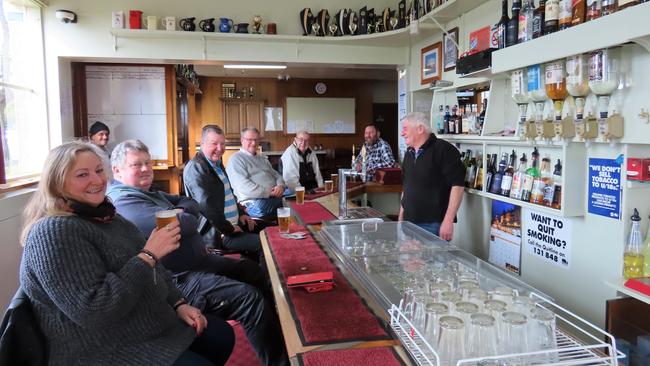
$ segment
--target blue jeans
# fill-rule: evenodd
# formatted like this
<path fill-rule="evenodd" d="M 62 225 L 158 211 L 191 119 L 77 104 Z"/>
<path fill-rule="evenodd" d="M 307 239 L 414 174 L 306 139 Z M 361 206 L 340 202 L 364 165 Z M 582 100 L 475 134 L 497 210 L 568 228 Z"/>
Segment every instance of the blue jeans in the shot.
<path fill-rule="evenodd" d="M 439 236 L 439 235 L 441 224 L 440 222 L 434 222 L 430 223 L 420 223 L 416 224 L 416 225 L 433 234 L 437 236 Z"/>
<path fill-rule="evenodd" d="M 246 208 L 248 215 L 254 218 L 271 217 L 277 217 L 277 208 L 283 207 L 282 198 L 274 197 L 270 198 L 253 199 L 242 202 L 242 203 Z"/>

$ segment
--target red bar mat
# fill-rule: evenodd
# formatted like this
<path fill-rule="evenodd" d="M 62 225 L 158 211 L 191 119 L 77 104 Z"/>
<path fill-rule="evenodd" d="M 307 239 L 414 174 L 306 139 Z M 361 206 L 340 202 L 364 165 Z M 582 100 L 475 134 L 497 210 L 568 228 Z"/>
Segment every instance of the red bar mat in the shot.
<path fill-rule="evenodd" d="M 400 366 L 404 364 L 396 353 L 392 347 L 378 347 L 376 348 L 350 349 L 315 351 L 297 354 L 299 365 L 306 366 L 329 366 L 333 365 L 340 366 L 382 365 L 383 366 Z"/>
<path fill-rule="evenodd" d="M 387 340 L 392 338 L 345 278 L 334 265 L 311 236 L 301 240 L 289 239 L 282 238 L 276 227 L 271 227 L 264 230 L 272 252 L 272 256 L 279 274 L 290 309 L 303 346 L 356 341 Z M 336 285 L 332 291 L 309 293 L 302 289 L 287 289 L 285 279 L 289 276 L 314 272 L 332 271 Z M 299 231 L 306 231 L 305 227 L 293 224 L 290 228 L 290 232 Z"/>
<path fill-rule="evenodd" d="M 226 366 L 262 366 L 245 334 L 245 333 L 241 325 L 237 322 L 233 321 L 229 321 L 230 325 L 232 326 L 235 333 L 235 345 L 232 353 L 226 363 Z"/>
<path fill-rule="evenodd" d="M 299 205 L 295 202 L 290 202 L 290 207 L 299 218 L 302 224 L 306 225 L 319 224 L 323 221 L 335 220 L 336 218 L 333 214 L 318 202 L 305 202 L 301 205 Z"/>

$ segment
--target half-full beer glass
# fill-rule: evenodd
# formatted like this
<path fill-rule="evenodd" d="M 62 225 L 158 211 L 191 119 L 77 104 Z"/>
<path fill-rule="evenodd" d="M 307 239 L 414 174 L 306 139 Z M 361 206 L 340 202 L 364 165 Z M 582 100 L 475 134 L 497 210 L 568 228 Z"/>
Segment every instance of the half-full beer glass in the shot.
<path fill-rule="evenodd" d="M 301 206 L 304 202 L 305 192 L 305 187 L 299 186 L 295 188 L 296 199 L 296 203 Z"/>
<path fill-rule="evenodd" d="M 156 220 L 156 228 L 161 229 L 167 225 L 177 220 L 177 214 L 182 210 L 178 209 L 173 209 L 171 210 L 164 210 L 156 212 L 155 216 Z"/>
<path fill-rule="evenodd" d="M 324 183 L 325 187 L 325 191 L 328 192 L 332 192 L 333 190 L 333 180 L 325 180 Z"/>
<path fill-rule="evenodd" d="M 336 189 L 338 188 L 338 178 L 339 180 L 338 174 L 331 174 L 331 179 L 333 183 L 333 188 Z"/>
<path fill-rule="evenodd" d="M 278 222 L 279 226 L 279 231 L 282 233 L 287 233 L 289 232 L 290 220 L 290 208 L 284 207 L 277 209 Z"/>

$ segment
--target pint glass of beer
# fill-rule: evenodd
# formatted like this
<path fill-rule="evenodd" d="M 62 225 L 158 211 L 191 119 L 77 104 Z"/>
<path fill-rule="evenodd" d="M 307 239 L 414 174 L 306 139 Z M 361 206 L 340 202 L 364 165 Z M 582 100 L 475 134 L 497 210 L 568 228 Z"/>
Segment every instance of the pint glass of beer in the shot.
<path fill-rule="evenodd" d="M 156 228 L 161 229 L 167 225 L 177 220 L 177 214 L 182 210 L 178 209 L 173 209 L 171 210 L 164 210 L 156 212 L 155 216 L 156 220 Z"/>
<path fill-rule="evenodd" d="M 333 189 L 337 189 L 338 187 L 338 174 L 331 174 L 331 179 L 333 183 Z"/>
<path fill-rule="evenodd" d="M 304 202 L 305 194 L 305 187 L 299 186 L 295 188 L 296 199 L 296 203 L 301 206 Z"/>
<path fill-rule="evenodd" d="M 325 180 L 324 183 L 325 187 L 325 191 L 328 192 L 332 192 L 333 190 L 333 181 L 331 180 Z"/>
<path fill-rule="evenodd" d="M 286 207 L 282 207 L 277 209 L 278 222 L 279 226 L 279 231 L 282 233 L 288 233 L 289 231 L 290 219 L 291 221 L 290 214 L 290 208 Z"/>

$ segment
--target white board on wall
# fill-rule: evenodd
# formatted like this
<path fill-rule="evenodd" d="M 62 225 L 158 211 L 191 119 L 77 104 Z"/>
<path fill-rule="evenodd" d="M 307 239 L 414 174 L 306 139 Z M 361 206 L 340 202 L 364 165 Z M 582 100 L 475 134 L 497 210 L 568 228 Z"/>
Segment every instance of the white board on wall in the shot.
<path fill-rule="evenodd" d="M 301 130 L 306 130 L 311 133 L 322 134 L 355 134 L 355 98 L 316 98 L 286 97 L 287 129 L 287 133 L 295 133 Z"/>
<path fill-rule="evenodd" d="M 149 147 L 152 159 L 161 160 L 168 160 L 165 73 L 164 67 L 146 66 L 103 66 L 87 65 L 86 69 L 87 119 L 89 126 L 96 121 L 101 121 L 110 127 L 110 143 L 111 147 L 127 139 L 139 139 Z"/>

